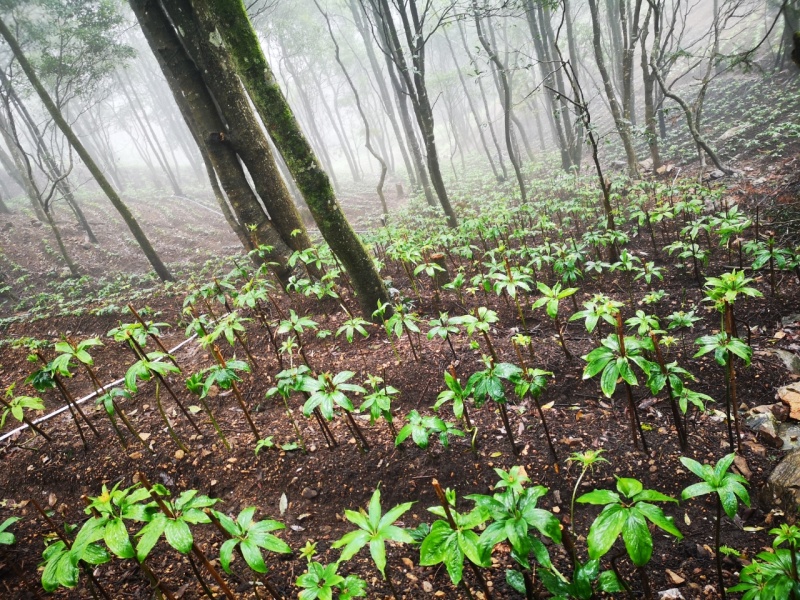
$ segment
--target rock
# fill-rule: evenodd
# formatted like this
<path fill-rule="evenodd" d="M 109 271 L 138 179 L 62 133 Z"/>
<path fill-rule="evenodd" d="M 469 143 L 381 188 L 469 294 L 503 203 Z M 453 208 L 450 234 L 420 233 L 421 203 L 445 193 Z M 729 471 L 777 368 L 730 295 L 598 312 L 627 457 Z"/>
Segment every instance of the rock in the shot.
<path fill-rule="evenodd" d="M 177 460 L 182 460 L 185 456 L 185 452 L 181 449 L 179 449 L 175 451 L 174 455 Z"/>
<path fill-rule="evenodd" d="M 800 375 L 800 357 L 794 353 L 781 349 L 772 349 L 771 352 L 780 358 L 786 366 L 789 371 L 794 374 Z"/>
<path fill-rule="evenodd" d="M 647 171 L 651 171 L 653 168 L 653 162 L 652 158 L 649 158 L 642 161 L 640 161 L 639 165 L 642 170 Z"/>
<path fill-rule="evenodd" d="M 717 139 L 717 143 L 725 142 L 743 133 L 748 129 L 752 127 L 751 123 L 746 122 L 735 127 L 731 128 L 726 131 Z"/>
<path fill-rule="evenodd" d="M 302 490 L 301 495 L 302 497 L 307 499 L 311 499 L 315 498 L 319 495 L 317 491 L 312 488 L 308 487 L 306 487 Z"/>
<path fill-rule="evenodd" d="M 790 410 L 789 416 L 791 419 L 800 420 L 800 382 L 795 382 L 779 389 L 777 395 L 781 402 L 788 406 Z"/>
<path fill-rule="evenodd" d="M 725 173 L 721 170 L 717 169 L 709 173 L 709 179 L 714 180 L 720 179 L 724 177 Z"/>
<path fill-rule="evenodd" d="M 431 583 L 426 580 L 425 579 L 422 583 L 423 590 L 427 593 L 431 593 L 433 591 L 433 587 Z"/>
<path fill-rule="evenodd" d="M 790 415 L 790 411 L 789 407 L 781 403 L 778 403 L 771 405 L 771 410 L 776 419 L 782 422 L 788 420 Z"/>
<path fill-rule="evenodd" d="M 668 578 L 671 584 L 676 585 L 680 585 L 684 583 L 685 579 L 670 569 L 666 569 L 665 571 Z"/>
<path fill-rule="evenodd" d="M 771 411 L 763 412 L 755 412 L 752 410 L 745 415 L 745 425 L 758 436 L 759 440 L 766 445 L 778 448 L 783 448 L 783 441 L 778 434 L 777 427 L 779 423 Z"/>
<path fill-rule="evenodd" d="M 746 460 L 743 456 L 737 455 L 734 460 L 734 467 L 743 477 L 749 481 L 752 476 L 752 472 L 749 467 Z"/>
<path fill-rule="evenodd" d="M 662 175 L 671 173 L 674 169 L 675 168 L 673 164 L 665 164 L 655 170 L 658 175 Z"/>
<path fill-rule="evenodd" d="M 681 593 L 679 589 L 675 588 L 669 589 L 657 592 L 659 600 L 685 600 Z"/>
<path fill-rule="evenodd" d="M 770 507 L 790 502 L 797 504 L 800 499 L 800 451 L 796 450 L 786 455 L 769 476 L 762 495 L 762 500 Z"/>

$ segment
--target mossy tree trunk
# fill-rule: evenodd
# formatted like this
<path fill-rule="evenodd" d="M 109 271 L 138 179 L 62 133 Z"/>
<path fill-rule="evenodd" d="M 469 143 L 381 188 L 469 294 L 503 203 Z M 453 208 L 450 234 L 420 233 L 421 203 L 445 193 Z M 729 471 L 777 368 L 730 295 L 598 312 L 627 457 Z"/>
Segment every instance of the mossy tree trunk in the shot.
<path fill-rule="evenodd" d="M 212 168 L 208 174 L 213 186 L 217 176 L 225 191 L 239 222 L 231 224 L 245 248 L 249 250 L 259 245 L 271 246 L 274 250 L 264 258 L 277 264 L 274 271 L 284 282 L 292 273 L 287 260 L 293 251 L 262 208 L 248 182 L 232 142 L 226 140 L 227 130 L 218 112 L 213 98 L 205 84 L 201 72 L 188 55 L 167 16 L 155 0 L 130 0 L 130 4 L 156 57 L 185 120 L 207 156 Z M 173 23 L 183 31 L 185 37 L 193 38 L 192 31 L 194 24 L 187 12 L 188 3 L 167 3 L 172 10 Z M 262 183 L 262 191 L 279 184 L 288 197 L 273 161 L 275 184 L 268 182 L 270 174 L 256 171 L 253 180 Z M 251 152 L 263 151 L 260 157 L 262 162 L 271 157 L 271 153 L 263 154 L 266 139 L 250 140 L 245 134 L 245 139 L 256 145 Z M 226 105 L 229 113 L 246 109 L 252 118 L 246 99 Z M 301 223 L 302 235 L 297 237 L 309 242 Z M 241 120 L 234 115 L 229 121 L 237 124 Z M 293 210 L 294 206 L 289 196 L 288 201 Z"/>
<path fill-rule="evenodd" d="M 16 59 L 19 63 L 46 109 L 62 133 L 79 156 L 112 204 L 122 217 L 137 242 L 157 274 L 162 280 L 172 281 L 173 277 L 154 249 L 133 215 L 114 189 L 98 166 L 77 137 L 39 80 L 32 66 L 27 59 L 17 41 L 2 19 L 0 19 L 0 35 L 5 39 Z"/>
<path fill-rule="evenodd" d="M 225 124 L 227 137 L 225 143 L 230 145 L 249 171 L 256 191 L 263 202 L 271 222 L 285 245 L 294 250 L 302 250 L 311 246 L 311 241 L 290 193 L 281 176 L 268 140 L 251 108 L 249 99 L 236 74 L 234 64 L 223 48 L 213 42 L 215 23 L 203 18 L 203 14 L 194 10 L 188 0 L 166 0 L 164 4 L 173 22 L 180 32 L 184 46 L 199 69 L 201 77 Z M 257 203 L 250 208 L 256 212 L 263 213 Z M 206 104 L 210 112 L 214 105 Z M 246 217 L 243 222 L 250 225 Z"/>
<path fill-rule="evenodd" d="M 228 49 L 238 72 L 276 147 L 282 154 L 323 236 L 350 276 L 364 316 L 369 319 L 379 302 L 388 302 L 388 293 L 368 252 L 345 217 L 338 203 L 329 178 L 321 166 L 282 92 L 265 57 L 241 0 L 194 0 L 193 5 L 203 21 L 216 23 L 217 29 Z"/>

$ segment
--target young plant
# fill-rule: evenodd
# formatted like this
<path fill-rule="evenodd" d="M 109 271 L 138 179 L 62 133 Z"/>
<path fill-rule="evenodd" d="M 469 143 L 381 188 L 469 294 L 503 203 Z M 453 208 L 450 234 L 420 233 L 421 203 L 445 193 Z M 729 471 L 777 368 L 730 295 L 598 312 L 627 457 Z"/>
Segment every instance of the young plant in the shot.
<path fill-rule="evenodd" d="M 367 391 L 359 385 L 347 383 L 356 373 L 350 371 L 342 371 L 333 376 L 329 373 L 324 373 L 315 378 L 306 375 L 302 380 L 300 390 L 310 394 L 303 407 L 304 416 L 309 417 L 318 407 L 323 418 L 329 421 L 333 420 L 335 405 L 343 409 L 349 426 L 353 434 L 360 443 L 362 451 L 367 451 L 369 447 L 368 443 L 352 414 L 355 409 L 350 399 L 344 392 L 354 392 L 363 394 Z"/>
<path fill-rule="evenodd" d="M 212 345 L 212 352 L 218 363 L 204 370 L 205 379 L 203 386 L 203 396 L 207 395 L 212 385 L 216 385 L 219 389 L 232 391 L 245 417 L 257 444 L 262 437 L 251 416 L 237 383 L 243 381 L 237 372 L 250 372 L 250 367 L 246 362 L 235 360 L 226 361 L 223 357 L 216 345 Z"/>
<path fill-rule="evenodd" d="M 370 387 L 371 392 L 367 394 L 365 392 L 364 401 L 358 410 L 363 411 L 368 410 L 370 417 L 370 425 L 373 425 L 376 421 L 382 417 L 386 422 L 390 430 L 393 439 L 397 437 L 397 432 L 394 426 L 391 408 L 392 396 L 399 395 L 399 390 L 392 386 L 386 384 L 382 377 L 375 376 L 370 374 L 366 383 Z"/>
<path fill-rule="evenodd" d="M 208 348 L 216 342 L 220 337 L 224 337 L 232 348 L 238 342 L 244 350 L 254 368 L 257 368 L 257 363 L 243 337 L 243 335 L 246 331 L 244 324 L 251 319 L 241 318 L 235 310 L 218 320 L 213 329 L 199 340 L 202 347 Z"/>
<path fill-rule="evenodd" d="M 451 423 L 447 422 L 436 416 L 423 416 L 416 410 L 412 410 L 406 417 L 408 423 L 400 429 L 395 440 L 395 447 L 400 446 L 410 435 L 416 445 L 424 450 L 428 448 L 430 435 L 438 435 L 442 446 L 446 448 L 449 447 L 449 436 L 464 437 L 464 432 L 458 429 Z"/>
<path fill-rule="evenodd" d="M 285 525 L 279 522 L 267 519 L 259 521 L 254 519 L 257 507 L 253 506 L 243 509 L 235 519 L 221 512 L 213 510 L 208 510 L 208 515 L 228 539 L 220 547 L 219 561 L 226 573 L 231 574 L 230 566 L 233 559 L 233 552 L 236 551 L 252 571 L 261 574 L 267 573 L 267 567 L 263 555 L 262 550 L 272 553 L 283 554 L 291 554 L 291 548 L 282 540 L 270 532 L 283 529 Z"/>
<path fill-rule="evenodd" d="M 607 553 L 622 534 L 623 539 L 628 555 L 638 571 L 646 600 L 652 600 L 653 594 L 645 567 L 652 557 L 653 543 L 647 521 L 680 540 L 684 537 L 675 526 L 671 517 L 667 517 L 661 509 L 651 502 L 678 502 L 673 498 L 652 490 L 645 490 L 639 481 L 629 478 L 617 478 L 617 493 L 607 490 L 595 490 L 579 497 L 576 502 L 605 506 L 601 512 L 591 525 L 587 539 L 589 559 L 598 559 Z"/>
<path fill-rule="evenodd" d="M 621 378 L 625 385 L 628 402 L 628 410 L 630 414 L 630 427 L 634 447 L 638 448 L 638 440 L 641 436 L 643 449 L 647 452 L 647 444 L 642 431 L 631 386 L 639 384 L 632 367 L 635 365 L 647 375 L 652 368 L 652 364 L 642 355 L 644 350 L 653 351 L 652 343 L 650 339 L 641 340 L 637 338 L 624 336 L 618 333 L 610 335 L 603 340 L 600 347 L 593 350 L 582 358 L 587 362 L 583 374 L 583 379 L 589 379 L 601 374 L 601 390 L 606 397 L 611 398 L 616 390 L 618 380 Z M 622 332 L 621 319 L 617 313 L 618 325 L 618 332 Z"/>
<path fill-rule="evenodd" d="M 550 512 L 537 507 L 538 499 L 546 494 L 547 488 L 540 486 L 525 488 L 524 483 L 531 483 L 522 467 L 514 467 L 508 472 L 495 469 L 501 480 L 494 488 L 501 490 L 491 496 L 476 494 L 466 497 L 476 503 L 476 509 L 489 516 L 490 523 L 479 537 L 479 542 L 490 554 L 499 543 L 506 542 L 511 546 L 511 556 L 523 569 L 524 586 L 527 597 L 532 598 L 533 585 L 529 557 L 532 553 L 537 562 L 546 569 L 553 568 L 546 546 L 533 534 L 537 533 L 556 543 L 561 543 L 561 527 L 557 518 Z"/>
<path fill-rule="evenodd" d="M 510 363 L 495 363 L 490 357 L 484 356 L 483 359 L 486 369 L 474 373 L 467 382 L 467 386 L 475 400 L 476 407 L 480 408 L 487 400 L 492 400 L 497 404 L 507 437 L 512 447 L 512 451 L 517 455 L 518 451 L 511 427 L 506 406 L 507 402 L 503 380 L 512 381 L 522 373 L 522 369 Z"/>
<path fill-rule="evenodd" d="M 752 349 L 740 339 L 732 336 L 729 332 L 722 331 L 715 335 L 702 336 L 695 342 L 700 348 L 694 356 L 696 358 L 713 352 L 715 361 L 726 370 L 726 410 L 729 444 L 732 451 L 736 447 L 741 450 L 741 438 L 738 415 L 738 404 L 736 386 L 736 373 L 732 358 L 736 356 L 744 361 L 745 366 L 749 366 L 752 355 Z M 734 444 L 734 428 L 736 433 L 736 444 Z"/>
<path fill-rule="evenodd" d="M 348 600 L 353 598 L 366 596 L 366 582 L 354 575 L 343 577 L 337 573 L 340 562 L 325 565 L 309 560 L 307 571 L 296 579 L 296 585 L 302 589 L 298 595 L 298 600 L 333 600 L 333 593 L 337 592 L 339 600 Z"/>
<path fill-rule="evenodd" d="M 430 512 L 442 518 L 434 521 L 420 548 L 420 566 L 433 566 L 443 563 L 454 585 L 462 584 L 464 563 L 466 558 L 487 599 L 492 596 L 478 567 L 488 568 L 491 564 L 491 552 L 480 541 L 480 537 L 474 530 L 486 522 L 488 516 L 484 510 L 476 508 L 467 513 L 460 513 L 455 509 L 456 495 L 454 490 L 443 491 L 435 478 L 432 483 L 441 505 L 428 508 Z"/>
<path fill-rule="evenodd" d="M 13 416 L 17 421 L 26 423 L 31 429 L 44 437 L 47 441 L 51 441 L 51 437 L 35 424 L 30 419 L 25 413 L 29 410 L 44 410 L 44 405 L 40 397 L 20 396 L 14 396 L 13 391 L 14 386 L 11 386 L 6 392 L 6 398 L 0 397 L 0 430 L 4 427 L 6 420 L 9 415 Z"/>
<path fill-rule="evenodd" d="M 510 380 L 514 385 L 515 393 L 522 402 L 526 397 L 530 397 L 533 401 L 543 426 L 547 442 L 554 459 L 558 460 L 553 440 L 548 427 L 543 408 L 540 401 L 541 396 L 546 390 L 548 378 L 552 376 L 552 372 L 534 368 L 527 367 L 511 375 Z"/>
<path fill-rule="evenodd" d="M 277 334 L 281 335 L 290 334 L 296 334 L 300 352 L 304 362 L 310 369 L 311 367 L 306 354 L 302 334 L 307 330 L 312 330 L 316 331 L 318 328 L 318 324 L 308 317 L 298 315 L 295 311 L 290 309 L 290 313 L 289 318 L 281 321 L 277 330 Z"/>
<path fill-rule="evenodd" d="M 499 362 L 499 360 L 490 336 L 491 326 L 499 321 L 499 319 L 496 312 L 485 307 L 479 307 L 474 314 L 470 314 L 452 318 L 450 322 L 456 325 L 464 325 L 469 336 L 471 337 L 477 332 L 481 334 L 486 344 L 490 355 L 495 362 Z"/>
<path fill-rule="evenodd" d="M 16 538 L 14 534 L 6 530 L 21 519 L 20 517 L 13 516 L 4 520 L 0 525 L 0 546 L 10 546 L 16 544 Z"/>
<path fill-rule="evenodd" d="M 378 487 L 373 494 L 369 503 L 368 512 L 361 509 L 357 512 L 350 510 L 345 510 L 345 518 L 359 528 L 346 534 L 341 538 L 333 543 L 331 547 L 335 549 L 343 548 L 338 563 L 349 560 L 369 543 L 370 554 L 376 567 L 387 582 L 395 598 L 400 598 L 390 576 L 386 573 L 387 563 L 385 542 L 389 541 L 402 544 L 410 544 L 415 542 L 408 531 L 395 524 L 401 516 L 409 510 L 414 502 L 409 502 L 398 505 L 383 514 L 380 502 L 380 490 Z"/>
<path fill-rule="evenodd" d="M 406 334 L 416 363 L 419 362 L 419 357 L 414 345 L 412 337 L 412 332 L 418 334 L 421 332 L 418 326 L 419 319 L 416 313 L 412 312 L 407 312 L 405 307 L 401 302 L 395 306 L 392 316 L 387 319 L 386 324 L 387 331 L 393 332 L 394 335 L 398 340 L 402 338 L 403 333 Z"/>
<path fill-rule="evenodd" d="M 570 505 L 570 527 L 574 532 L 574 508 L 577 492 L 586 473 L 590 471 L 593 472 L 596 465 L 602 462 L 606 463 L 610 462 L 600 455 L 606 451 L 600 447 L 599 449 L 573 453 L 567 460 L 570 463 L 578 462 L 581 466 L 581 472 L 575 483 L 572 494 Z"/>
<path fill-rule="evenodd" d="M 164 499 L 169 495 L 169 491 L 161 484 L 152 485 L 144 474 L 140 472 L 138 478 L 142 485 L 148 492 L 153 502 L 151 506 L 157 507 L 158 511 L 153 513 L 147 524 L 137 534 L 136 556 L 140 563 L 149 555 L 162 536 L 172 548 L 185 555 L 192 553 L 203 565 L 229 600 L 237 600 L 217 570 L 196 543 L 191 529 L 192 525 L 212 523 L 205 510 L 217 504 L 218 500 L 199 494 L 197 490 L 185 490 L 173 501 Z M 203 587 L 206 585 L 195 572 Z"/>
<path fill-rule="evenodd" d="M 438 319 L 434 319 L 429 322 L 430 328 L 426 336 L 430 340 L 437 336 L 448 343 L 455 360 L 459 360 L 455 351 L 450 337 L 459 333 L 459 329 L 447 312 L 441 312 Z"/>
<path fill-rule="evenodd" d="M 359 317 L 351 317 L 342 324 L 337 330 L 335 334 L 337 338 L 341 335 L 344 334 L 349 344 L 353 344 L 356 332 L 366 339 L 370 336 L 366 328 L 371 323 Z M 367 369 L 366 361 L 359 348 L 359 354 L 364 364 L 365 369 Z"/>
<path fill-rule="evenodd" d="M 723 600 L 726 596 L 722 568 L 722 555 L 720 551 L 720 537 L 722 510 L 731 519 L 735 518 L 740 501 L 749 507 L 750 503 L 749 495 L 745 487 L 748 483 L 746 479 L 740 475 L 728 471 L 735 458 L 735 454 L 731 453 L 719 460 L 714 467 L 707 464 L 701 464 L 687 457 L 680 458 L 682 464 L 703 481 L 689 486 L 683 490 L 681 496 L 683 500 L 715 493 L 716 506 L 715 537 L 716 565 L 720 594 Z"/>
<path fill-rule="evenodd" d="M 467 401 L 471 394 L 471 390 L 468 385 L 466 388 L 461 385 L 456 374 L 452 364 L 444 374 L 444 379 L 447 389 L 439 393 L 436 402 L 433 407 L 436 412 L 444 403 L 452 402 L 452 409 L 455 417 L 463 420 L 465 427 L 467 431 L 472 431 L 473 427 L 471 423 L 467 406 Z"/>
<path fill-rule="evenodd" d="M 536 300 L 532 307 L 534 311 L 544 305 L 547 316 L 553 321 L 561 345 L 567 359 L 571 361 L 572 355 L 567 348 L 563 333 L 563 328 L 560 322 L 559 315 L 559 305 L 561 300 L 575 294 L 579 288 L 567 288 L 562 290 L 561 283 L 555 283 L 552 288 L 541 282 L 537 282 L 537 288 L 544 296 Z"/>

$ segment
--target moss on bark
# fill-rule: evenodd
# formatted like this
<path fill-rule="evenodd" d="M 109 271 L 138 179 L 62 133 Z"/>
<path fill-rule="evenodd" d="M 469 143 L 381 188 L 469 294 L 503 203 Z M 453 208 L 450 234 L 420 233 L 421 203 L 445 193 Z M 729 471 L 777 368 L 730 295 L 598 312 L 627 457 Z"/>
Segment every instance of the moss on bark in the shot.
<path fill-rule="evenodd" d="M 276 146 L 281 153 L 307 204 L 323 236 L 348 273 L 356 291 L 363 314 L 369 319 L 378 301 L 387 302 L 388 294 L 369 254 L 345 217 L 338 203 L 329 178 L 323 169 L 301 129 L 272 72 L 241 0 L 194 0 L 193 5 L 196 11 L 204 12 L 217 23 L 217 28 L 233 60 L 237 71 Z"/>

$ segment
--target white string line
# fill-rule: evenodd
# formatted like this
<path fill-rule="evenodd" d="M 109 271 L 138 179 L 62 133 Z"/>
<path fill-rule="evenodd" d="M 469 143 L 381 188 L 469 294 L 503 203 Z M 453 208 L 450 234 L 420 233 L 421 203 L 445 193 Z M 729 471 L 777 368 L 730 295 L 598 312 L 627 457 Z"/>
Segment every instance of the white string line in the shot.
<path fill-rule="evenodd" d="M 69 403 L 49 414 L 32 421 L 36 425 L 46 421 L 68 410 Z M 23 424 L 10 432 L 0 436 L 0 443 L 22 431 L 29 427 L 27 423 Z M 196 333 L 173 348 L 167 353 L 171 355 L 182 347 L 196 338 Z M 75 400 L 74 404 L 82 404 L 97 396 L 97 390 L 82 398 Z M 123 377 L 103 386 L 100 391 L 104 391 L 117 385 L 125 381 Z M 153 362 L 161 361 L 165 357 L 160 357 Z"/>

